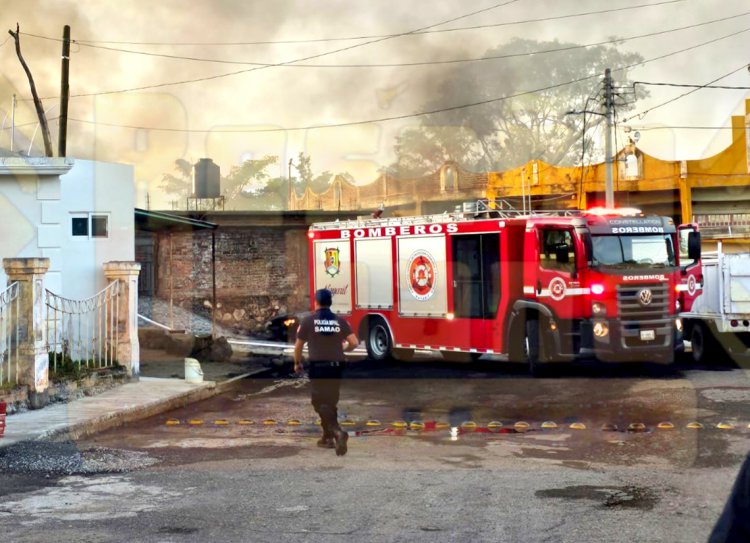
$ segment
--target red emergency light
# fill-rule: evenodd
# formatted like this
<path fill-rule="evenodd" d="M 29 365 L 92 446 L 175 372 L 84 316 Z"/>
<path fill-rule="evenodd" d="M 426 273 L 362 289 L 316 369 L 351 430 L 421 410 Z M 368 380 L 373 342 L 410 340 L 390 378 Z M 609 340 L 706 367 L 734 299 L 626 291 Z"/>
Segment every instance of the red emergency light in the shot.
<path fill-rule="evenodd" d="M 608 215 L 631 216 L 641 215 L 642 213 L 641 209 L 627 207 L 623 208 L 611 208 L 597 207 L 593 207 L 587 210 L 588 214 L 600 216 Z"/>

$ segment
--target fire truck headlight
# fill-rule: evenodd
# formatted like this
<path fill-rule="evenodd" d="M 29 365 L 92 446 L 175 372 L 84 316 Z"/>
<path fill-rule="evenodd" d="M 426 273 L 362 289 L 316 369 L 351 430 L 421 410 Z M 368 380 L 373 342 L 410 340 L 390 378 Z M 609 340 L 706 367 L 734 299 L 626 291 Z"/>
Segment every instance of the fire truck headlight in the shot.
<path fill-rule="evenodd" d="M 592 314 L 595 316 L 602 316 L 606 315 L 606 305 L 600 302 L 593 302 L 592 305 Z"/>
<path fill-rule="evenodd" d="M 455 314 L 453 313 L 447 313 L 446 315 L 446 319 L 449 320 L 454 320 L 455 316 Z"/>
<path fill-rule="evenodd" d="M 608 325 L 602 321 L 596 321 L 593 328 L 594 335 L 597 337 L 602 338 L 606 337 L 608 335 L 609 331 Z"/>
<path fill-rule="evenodd" d="M 593 284 L 590 289 L 591 293 L 595 295 L 599 295 L 603 294 L 604 290 L 604 285 L 602 284 Z"/>
<path fill-rule="evenodd" d="M 676 312 L 680 312 L 682 308 L 681 304 L 679 300 L 676 300 L 675 303 L 675 308 Z"/>
<path fill-rule="evenodd" d="M 682 332 L 683 331 L 683 327 L 682 320 L 679 318 L 678 317 L 675 321 L 675 325 L 676 329 L 678 332 Z"/>

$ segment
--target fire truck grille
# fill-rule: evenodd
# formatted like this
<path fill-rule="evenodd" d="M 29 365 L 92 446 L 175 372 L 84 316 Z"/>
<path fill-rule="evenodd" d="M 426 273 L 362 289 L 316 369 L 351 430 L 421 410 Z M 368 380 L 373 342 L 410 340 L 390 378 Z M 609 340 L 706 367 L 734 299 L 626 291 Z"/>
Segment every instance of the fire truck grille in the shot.
<path fill-rule="evenodd" d="M 638 285 L 618 285 L 617 290 L 617 299 L 618 315 L 622 321 L 637 320 L 648 320 L 665 319 L 669 317 L 669 293 L 667 284 L 642 284 Z M 650 291 L 650 296 L 645 291 Z"/>

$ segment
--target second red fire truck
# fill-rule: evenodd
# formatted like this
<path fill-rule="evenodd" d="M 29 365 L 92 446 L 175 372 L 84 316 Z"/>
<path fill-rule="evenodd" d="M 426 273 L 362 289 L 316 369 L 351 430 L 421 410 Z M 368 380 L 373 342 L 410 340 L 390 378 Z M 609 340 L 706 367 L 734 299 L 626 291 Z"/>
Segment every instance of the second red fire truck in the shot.
<path fill-rule="evenodd" d="M 496 210 L 485 204 L 470 211 L 442 215 L 343 221 L 313 224 L 309 231 L 311 289 L 328 288 L 334 293 L 334 312 L 347 316 L 373 359 L 410 359 L 416 350 L 440 351 L 447 360 L 468 360 L 486 354 L 506 354 L 510 360 L 527 362 L 533 374 L 541 373 L 551 362 L 593 357 L 603 361 L 654 361 L 669 364 L 673 359 L 676 345 L 681 345 L 680 288 L 686 271 L 680 268 L 681 245 L 685 260 L 697 261 L 700 257 L 700 235 L 688 230 L 682 243 L 672 218 L 645 216 L 635 209 L 593 209 L 586 212 L 540 212 L 528 214 Z"/>

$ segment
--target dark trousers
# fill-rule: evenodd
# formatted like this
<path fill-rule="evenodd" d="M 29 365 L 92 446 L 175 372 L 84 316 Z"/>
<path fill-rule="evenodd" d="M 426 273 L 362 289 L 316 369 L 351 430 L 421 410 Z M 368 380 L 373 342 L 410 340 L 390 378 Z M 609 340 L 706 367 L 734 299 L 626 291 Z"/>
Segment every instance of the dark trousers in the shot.
<path fill-rule="evenodd" d="M 320 417 L 324 438 L 333 437 L 335 430 L 340 429 L 337 419 L 338 415 L 337 405 L 340 397 L 340 388 L 343 366 L 343 362 L 310 362 L 309 375 L 311 383 L 311 400 L 313 407 Z"/>
<path fill-rule="evenodd" d="M 717 522 L 709 539 L 709 543 L 737 543 L 750 541 L 750 456 L 748 456 L 743 463 L 721 516 Z"/>

